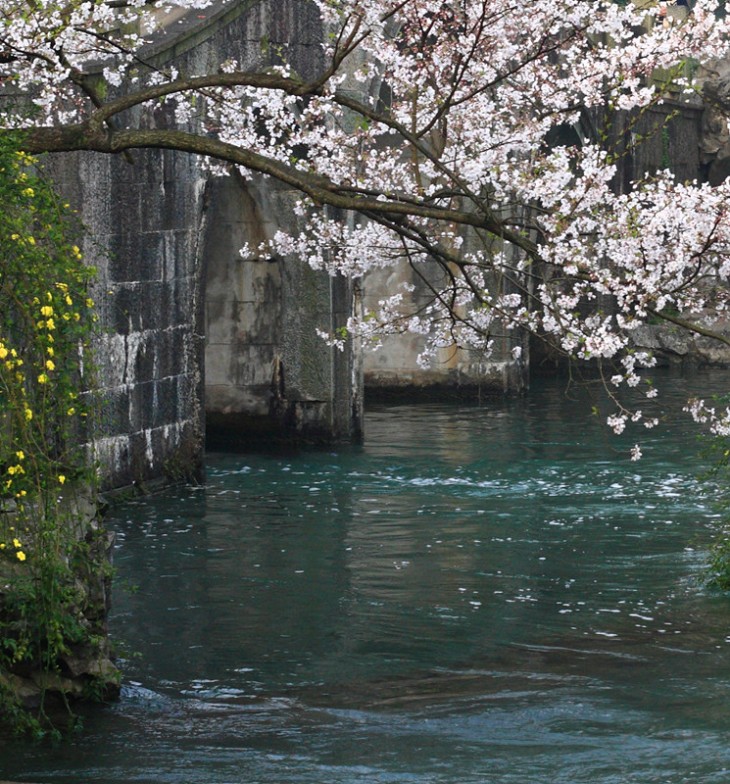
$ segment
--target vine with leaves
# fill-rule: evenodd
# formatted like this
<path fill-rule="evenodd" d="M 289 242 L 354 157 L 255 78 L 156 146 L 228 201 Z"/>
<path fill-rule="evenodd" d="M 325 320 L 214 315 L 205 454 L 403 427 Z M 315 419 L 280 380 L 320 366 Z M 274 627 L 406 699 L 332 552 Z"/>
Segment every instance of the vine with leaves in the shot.
<path fill-rule="evenodd" d="M 73 645 L 86 644 L 92 631 L 84 616 L 88 597 L 79 587 L 79 568 L 90 542 L 78 517 L 78 493 L 93 494 L 96 480 L 89 449 L 93 405 L 91 347 L 97 317 L 88 290 L 95 270 L 84 264 L 78 242 L 80 227 L 71 209 L 37 170 L 34 158 L 20 151 L 21 137 L 0 137 L 0 387 L 0 684 L 1 715 L 16 729 L 31 729 L 39 733 L 49 724 L 46 698 L 50 688 L 64 676 L 62 661 Z M 18 697 L 19 674 L 31 673 L 38 690 L 37 702 L 29 712 Z"/>

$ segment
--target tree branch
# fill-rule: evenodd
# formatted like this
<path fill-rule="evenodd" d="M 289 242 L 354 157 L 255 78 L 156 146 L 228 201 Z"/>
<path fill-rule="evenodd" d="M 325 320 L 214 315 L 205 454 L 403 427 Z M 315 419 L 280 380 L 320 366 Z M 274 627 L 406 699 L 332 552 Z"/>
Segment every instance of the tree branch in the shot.
<path fill-rule="evenodd" d="M 519 247 L 535 260 L 539 258 L 537 245 L 525 237 L 506 228 L 504 224 L 488 214 L 431 206 L 422 202 L 401 200 L 396 197 L 381 195 L 373 197 L 360 195 L 322 176 L 304 172 L 262 155 L 213 138 L 183 131 L 148 129 L 126 130 L 104 129 L 96 121 L 62 127 L 43 127 L 29 130 L 21 143 L 24 150 L 31 154 L 53 153 L 75 151 L 90 151 L 108 154 L 117 154 L 132 149 L 148 148 L 173 150 L 201 155 L 237 165 L 272 177 L 306 194 L 316 202 L 355 212 L 393 216 L 410 216 L 484 229 Z"/>
<path fill-rule="evenodd" d="M 647 309 L 647 313 L 657 318 L 670 322 L 687 330 L 730 346 L 730 338 L 714 330 L 702 326 L 694 322 L 666 313 L 661 313 L 651 309 Z"/>

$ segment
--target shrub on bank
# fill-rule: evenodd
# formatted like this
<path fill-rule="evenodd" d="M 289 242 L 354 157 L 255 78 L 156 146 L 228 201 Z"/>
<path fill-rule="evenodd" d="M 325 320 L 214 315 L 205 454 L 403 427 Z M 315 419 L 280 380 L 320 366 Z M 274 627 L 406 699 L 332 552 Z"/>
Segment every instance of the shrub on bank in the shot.
<path fill-rule="evenodd" d="M 96 521 L 95 502 L 96 475 L 89 443 L 93 410 L 91 344 L 97 318 L 88 291 L 94 270 L 84 265 L 79 245 L 80 228 L 71 209 L 35 169 L 35 160 L 19 150 L 18 139 L 4 137 L 0 142 L 0 722 L 40 732 L 55 724 L 51 708 L 61 705 L 68 714 L 70 698 L 107 694 L 114 689 L 116 674 L 110 662 L 105 631 L 108 540 Z"/>

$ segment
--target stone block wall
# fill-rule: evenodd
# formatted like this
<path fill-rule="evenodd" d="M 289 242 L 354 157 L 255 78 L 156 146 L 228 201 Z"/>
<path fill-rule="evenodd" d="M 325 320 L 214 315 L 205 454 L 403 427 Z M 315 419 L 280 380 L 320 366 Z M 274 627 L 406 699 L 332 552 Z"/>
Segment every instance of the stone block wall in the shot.
<path fill-rule="evenodd" d="M 199 477 L 202 464 L 203 433 L 200 400 L 202 340 L 195 328 L 200 291 L 199 228 L 202 214 L 204 181 L 191 158 L 178 154 L 136 150 L 131 161 L 88 154 L 65 155 L 48 163 L 65 196 L 78 210 L 88 232 L 83 249 L 86 260 L 99 270 L 93 294 L 100 315 L 101 327 L 96 354 L 98 388 L 100 392 L 99 429 L 95 450 L 107 487 L 142 485 L 159 478 Z"/>

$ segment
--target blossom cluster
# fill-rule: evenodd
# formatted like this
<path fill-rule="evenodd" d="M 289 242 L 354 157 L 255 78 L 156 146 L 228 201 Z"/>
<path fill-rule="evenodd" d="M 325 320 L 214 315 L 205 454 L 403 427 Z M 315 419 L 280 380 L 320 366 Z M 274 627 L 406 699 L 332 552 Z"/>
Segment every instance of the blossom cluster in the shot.
<path fill-rule="evenodd" d="M 489 353 L 497 336 L 527 331 L 540 335 L 569 357 L 608 366 L 607 387 L 617 407 L 607 423 L 618 432 L 632 422 L 652 423 L 619 400 L 620 390 L 635 390 L 650 359 L 631 353 L 631 332 L 648 319 L 677 314 L 691 327 L 695 314 L 727 310 L 730 267 L 729 187 L 679 181 L 668 171 L 652 171 L 619 189 L 615 182 L 624 142 L 643 116 L 670 100 L 676 105 L 701 91 L 702 66 L 729 56 L 730 28 L 713 0 L 696 0 L 690 13 L 665 18 L 662 3 L 618 3 L 607 0 L 470 0 L 315 0 L 325 31 L 320 74 L 307 83 L 286 61 L 285 49 L 263 52 L 257 79 L 251 75 L 251 64 L 229 59 L 205 71 L 182 74 L 174 68 L 142 67 L 145 44 L 172 19 L 156 4 L 37 0 L 29 12 L 0 15 L 0 37 L 9 54 L 0 65 L 0 78 L 31 97 L 37 112 L 1 118 L 7 127 L 129 120 L 114 108 L 169 101 L 176 125 L 207 141 L 200 149 L 223 161 L 238 163 L 282 179 L 303 192 L 298 225 L 272 236 L 265 251 L 302 259 L 333 274 L 361 277 L 376 269 L 409 265 L 431 298 L 415 310 L 405 290 L 394 291 L 366 314 L 353 316 L 344 333 L 329 337 L 336 344 L 357 334 L 376 345 L 379 335 L 408 330 L 423 337 L 425 362 L 447 345 L 465 345 Z M 206 0 L 169 0 L 168 10 L 200 12 Z M 27 247 L 35 238 L 18 234 L 17 245 Z M 56 313 L 42 318 L 49 335 Z M 91 68 L 97 81 L 83 78 Z"/>
<path fill-rule="evenodd" d="M 26 561 L 27 556 L 23 548 L 22 542 L 14 535 L 9 543 L 0 540 L 0 553 L 10 555 L 12 559 L 21 562 Z M 14 526 L 10 526 L 9 532 L 12 534 L 14 530 Z"/>

